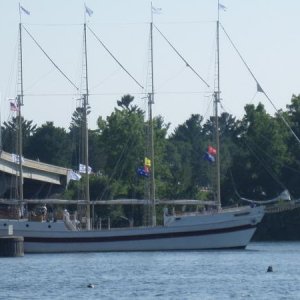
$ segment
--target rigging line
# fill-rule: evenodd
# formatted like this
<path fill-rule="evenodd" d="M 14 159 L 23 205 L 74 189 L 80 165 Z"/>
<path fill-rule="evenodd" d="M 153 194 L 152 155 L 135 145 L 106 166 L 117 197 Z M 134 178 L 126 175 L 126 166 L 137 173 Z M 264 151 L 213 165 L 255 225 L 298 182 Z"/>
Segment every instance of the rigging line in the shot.
<path fill-rule="evenodd" d="M 259 146 L 250 139 L 248 137 L 248 141 L 249 141 L 263 153 L 268 157 L 269 157 L 269 159 L 275 162 L 280 163 L 280 160 L 276 159 L 272 156 L 270 155 Z M 283 165 L 282 168 L 288 169 L 296 173 L 300 174 L 300 171 L 295 169 L 288 166 Z M 261 138 L 268 142 L 270 142 L 272 141 L 264 136 L 260 135 L 260 139 Z"/>
<path fill-rule="evenodd" d="M 226 109 L 223 103 L 221 102 L 220 101 L 220 106 L 223 110 L 225 112 L 229 114 L 230 115 L 234 116 L 234 114 L 230 109 Z M 258 92 L 256 91 L 254 95 L 251 99 L 249 104 L 253 104 L 252 103 Z"/>
<path fill-rule="evenodd" d="M 208 115 L 212 105 L 214 98 L 213 100 L 213 95 L 211 95 L 211 99 L 210 99 L 208 104 L 207 107 L 206 111 L 203 117 L 204 119 L 208 118 Z"/>
<path fill-rule="evenodd" d="M 247 146 L 249 150 L 250 150 L 257 160 L 257 161 L 263 165 L 265 170 L 269 175 L 270 176 L 272 177 L 274 181 L 278 183 L 283 189 L 287 189 L 283 183 L 279 180 L 277 176 L 275 176 L 275 173 L 269 168 L 265 166 L 267 165 L 263 164 L 263 160 L 259 159 L 257 155 L 256 155 L 254 150 L 250 147 L 249 146 L 248 144 Z"/>
<path fill-rule="evenodd" d="M 229 36 L 222 24 L 220 22 L 220 25 L 228 39 L 231 44 L 237 53 L 247 69 L 257 84 L 259 84 L 258 81 L 252 72 L 250 68 L 246 62 L 237 48 Z"/>
<path fill-rule="evenodd" d="M 126 152 L 129 145 L 130 140 L 129 139 L 123 148 L 117 161 L 108 180 L 106 187 L 103 190 L 100 196 L 100 200 L 102 200 L 106 192 L 110 186 L 109 186 L 113 180 L 113 178 L 114 178 L 118 168 L 120 164 L 122 159 L 123 159 L 124 153 Z"/>
<path fill-rule="evenodd" d="M 221 109 L 222 107 L 223 112 L 224 112 L 228 113 L 223 104 L 222 103 L 221 101 L 220 104 Z"/>
<path fill-rule="evenodd" d="M 94 90 L 105 83 L 108 80 L 112 78 L 118 73 L 120 69 L 119 68 L 115 70 L 108 75 L 101 81 L 94 85 L 95 86 L 90 87 L 90 91 L 93 90 Z"/>
<path fill-rule="evenodd" d="M 26 28 L 26 27 L 23 26 L 23 27 L 28 34 L 39 48 L 55 67 L 71 84 L 77 91 L 78 89 L 78 88 L 67 76 L 55 63 L 44 50 L 34 38 L 29 32 Z"/>
<path fill-rule="evenodd" d="M 177 50 L 170 42 L 162 33 L 157 27 L 155 24 L 153 24 L 156 29 L 166 41 L 170 46 L 182 60 L 183 60 L 187 67 L 189 67 L 204 84 L 208 87 L 210 87 L 208 83 L 198 74 L 195 70 L 185 59 Z"/>
<path fill-rule="evenodd" d="M 183 73 L 186 68 L 186 66 L 182 66 L 184 67 L 180 68 L 180 70 L 178 70 L 178 72 L 167 79 L 158 86 L 157 90 L 162 89 L 160 88 L 164 86 L 168 83 L 178 77 Z"/>
<path fill-rule="evenodd" d="M 220 101 L 220 106 L 223 110 L 225 112 L 233 116 L 234 116 L 234 113 L 229 109 L 227 109 L 225 108 L 223 103 L 221 102 Z M 253 104 L 252 103 L 256 96 L 258 92 L 256 91 L 254 95 L 251 99 L 249 104 Z"/>
<path fill-rule="evenodd" d="M 89 96 L 112 96 L 116 95 L 118 96 L 121 94 L 125 93 L 133 95 L 145 95 L 145 92 L 131 92 L 125 91 L 127 92 L 120 91 L 119 93 L 117 92 L 97 93 L 90 93 Z M 25 93 L 24 96 L 37 97 L 59 96 L 73 96 L 78 94 L 70 93 L 52 93 L 36 94 Z M 168 91 L 170 92 L 165 91 L 167 92 L 158 92 L 155 94 L 160 95 L 164 95 L 168 94 L 175 95 L 196 94 L 194 95 L 201 94 L 207 94 L 211 92 L 207 91 L 209 92 L 204 91 L 194 92 L 184 92 L 186 91 L 180 92 L 174 92 Z"/>
<path fill-rule="evenodd" d="M 26 90 L 30 90 L 31 89 L 35 86 L 43 79 L 50 75 L 53 71 L 54 70 L 53 68 L 46 73 L 41 76 L 30 85 L 26 88 Z"/>
<path fill-rule="evenodd" d="M 266 164 L 264 164 L 264 161 L 258 157 L 252 147 L 245 141 L 246 146 L 254 156 L 259 163 L 261 163 L 261 164 L 269 175 L 284 189 L 286 189 L 286 188 L 283 183 L 279 180 L 275 173 L 276 172 L 272 172 L 272 169 L 266 166 Z M 256 144 L 255 146 L 257 147 Z"/>
<path fill-rule="evenodd" d="M 254 100 L 258 92 L 257 90 L 252 98 L 251 98 L 250 103 L 251 105 Z"/>
<path fill-rule="evenodd" d="M 250 68 L 246 62 L 229 36 L 226 31 L 222 24 L 220 24 L 225 34 L 233 47 L 236 51 L 242 61 L 256 83 L 257 85 L 257 90 L 263 93 L 271 104 L 282 120 L 287 127 L 295 138 L 300 145 L 300 140 L 283 116 L 281 111 L 277 109 L 274 103 L 262 88 L 258 81 L 254 75 Z"/>
<path fill-rule="evenodd" d="M 229 168 L 229 171 L 232 184 L 234 191 L 236 194 L 240 199 L 242 198 L 238 192 L 237 190 L 235 181 L 232 174 L 231 168 Z"/>
<path fill-rule="evenodd" d="M 300 140 L 293 130 L 290 126 L 286 120 L 283 116 L 282 112 L 277 109 L 269 97 L 262 88 L 261 89 L 263 93 L 272 105 L 275 110 L 278 114 L 284 123 L 287 127 L 298 142 L 300 145 Z"/>
<path fill-rule="evenodd" d="M 58 26 L 56 27 L 67 26 L 82 26 L 82 23 L 44 23 L 46 24 L 40 23 L 28 23 L 22 22 L 22 24 L 29 26 L 37 26 L 46 27 L 51 26 L 55 27 Z"/>
<path fill-rule="evenodd" d="M 156 23 L 163 24 L 202 24 L 215 23 L 215 20 L 211 20 L 207 19 L 207 20 L 190 21 L 180 21 L 164 22 L 158 22 Z"/>
<path fill-rule="evenodd" d="M 291 167 L 287 166 L 283 166 L 283 168 L 294 172 L 298 174 L 300 174 L 299 170 L 297 170 Z"/>
<path fill-rule="evenodd" d="M 113 178 L 118 179 L 120 179 L 125 167 L 124 164 L 125 156 L 132 147 L 134 144 L 134 139 L 132 138 L 130 139 L 128 139 L 128 140 L 124 146 L 117 161 L 109 178 L 106 186 L 100 196 L 100 200 L 104 198 L 103 197 L 105 193 L 108 189 L 111 182 L 112 182 Z M 118 178 L 116 175 L 119 167 L 120 165 L 120 172 L 118 172 Z"/>
<path fill-rule="evenodd" d="M 110 55 L 124 71 L 135 81 L 137 85 L 143 89 L 145 88 L 130 74 L 127 70 L 117 59 L 109 50 L 105 45 L 89 26 L 87 26 L 90 31 L 98 41 Z"/>
<path fill-rule="evenodd" d="M 105 193 L 109 187 L 109 185 L 112 181 L 118 168 L 120 163 L 123 158 L 124 154 L 129 146 L 130 139 L 128 139 L 126 143 L 122 149 L 117 161 L 113 169 L 109 178 L 108 177 L 108 182 L 106 187 L 104 188 L 102 194 L 101 192 L 100 200 L 104 198 L 103 197 Z"/>
<path fill-rule="evenodd" d="M 210 91 L 197 91 L 193 92 L 181 91 L 159 91 L 161 92 L 156 92 L 156 94 L 173 94 L 177 95 L 178 93 L 178 95 L 185 94 L 208 94 L 212 92 Z"/>
<path fill-rule="evenodd" d="M 134 139 L 131 139 L 130 143 L 127 148 L 126 151 L 127 152 L 124 152 L 122 160 L 124 161 L 120 161 L 120 170 L 117 175 L 118 175 L 118 178 L 116 176 L 116 180 L 117 179 L 120 179 L 124 172 L 125 168 L 125 162 L 124 164 L 125 159 L 125 155 L 128 155 L 129 154 L 129 150 L 131 150 L 133 148 L 134 144 Z"/>
<path fill-rule="evenodd" d="M 94 21 L 89 24 L 91 24 L 95 25 L 100 24 L 105 26 L 108 25 L 118 26 L 131 25 L 135 25 L 133 26 L 140 25 L 147 25 L 150 23 L 148 22 L 108 22 Z M 215 23 L 215 20 L 205 19 L 207 20 L 184 21 L 180 21 L 162 22 L 158 22 L 156 23 L 163 24 L 171 24 L 169 25 L 176 24 L 204 24 Z M 79 25 L 75 23 L 73 24 L 71 23 L 70 25 Z M 68 25 L 66 22 L 66 24 L 62 23 L 62 25 Z M 39 25 L 44 25 L 42 24 L 36 24 Z M 32 25 L 36 25 L 32 23 L 31 24 Z M 30 23 L 26 23 L 29 24 L 30 24 Z"/>
<path fill-rule="evenodd" d="M 18 41 L 17 41 L 14 47 L 14 52 L 13 50 L 14 55 L 13 56 L 13 60 L 11 62 L 11 66 L 10 71 L 8 77 L 8 84 L 7 84 L 4 96 L 5 96 L 6 98 L 9 93 L 9 91 L 12 87 L 12 83 L 14 75 L 15 75 L 17 79 L 17 74 L 15 74 L 15 64 L 17 60 L 18 46 Z M 16 91 L 14 91 L 14 94 L 16 94 Z M 17 80 L 16 81 L 17 83 Z"/>

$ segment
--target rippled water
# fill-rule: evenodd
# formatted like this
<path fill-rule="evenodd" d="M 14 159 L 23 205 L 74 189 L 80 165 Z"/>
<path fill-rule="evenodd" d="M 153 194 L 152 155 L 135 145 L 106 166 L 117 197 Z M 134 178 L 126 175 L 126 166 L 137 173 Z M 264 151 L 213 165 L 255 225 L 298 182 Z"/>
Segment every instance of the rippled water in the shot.
<path fill-rule="evenodd" d="M 0 299 L 125 299 L 300 299 L 300 243 L 251 243 L 246 250 L 233 251 L 142 252 L 122 253 L 101 253 L 34 255 L 26 255 L 21 258 L 0 258 Z M 273 265 L 273 273 L 266 273 L 268 265 Z M 94 288 L 87 288 L 88 283 L 94 284 Z"/>

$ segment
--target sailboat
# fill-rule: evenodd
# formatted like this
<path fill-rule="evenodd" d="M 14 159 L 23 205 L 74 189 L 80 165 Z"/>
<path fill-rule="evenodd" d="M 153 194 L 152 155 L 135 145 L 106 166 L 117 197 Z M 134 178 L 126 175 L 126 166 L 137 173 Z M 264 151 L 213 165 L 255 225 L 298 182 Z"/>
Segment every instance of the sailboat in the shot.
<path fill-rule="evenodd" d="M 220 148 L 218 140 L 218 130 L 216 130 L 216 142 L 217 188 L 217 198 L 218 202 L 216 209 L 202 213 L 197 212 L 180 214 L 169 214 L 166 208 L 163 213 L 163 225 L 159 226 L 156 223 L 156 209 L 157 201 L 155 195 L 153 137 L 152 126 L 152 106 L 154 102 L 153 73 L 153 61 L 151 57 L 152 67 L 152 91 L 148 95 L 148 102 L 151 146 L 149 154 L 152 162 L 150 180 L 150 197 L 149 201 L 151 209 L 151 226 L 143 227 L 120 228 L 96 230 L 90 228 L 90 210 L 89 185 L 87 180 L 85 196 L 87 228 L 83 230 L 78 229 L 66 214 L 63 220 L 44 222 L 31 221 L 25 218 L 16 220 L 8 219 L 0 219 L 0 235 L 6 235 L 9 225 L 13 225 L 14 235 L 24 236 L 24 253 L 88 252 L 109 251 L 154 251 L 187 250 L 234 249 L 244 249 L 249 243 L 257 227 L 264 215 L 264 206 L 245 206 L 225 209 L 221 207 L 220 186 L 220 163 L 219 156 Z M 83 97 L 85 132 L 85 154 L 86 176 L 88 179 L 88 157 L 87 124 L 86 112 L 88 103 L 88 94 L 86 36 L 86 22 L 84 28 L 86 83 L 86 91 Z M 218 88 L 214 95 L 216 128 L 218 128 L 218 105 L 220 101 L 219 78 L 218 76 Z M 20 158 L 19 189 L 22 191 L 22 163 Z M 21 92 L 19 98 L 19 107 L 21 108 L 23 97 L 23 87 L 21 79 Z M 152 42 L 153 19 L 151 19 L 151 56 L 153 51 Z M 22 192 L 20 192 L 19 203 L 23 206 Z M 219 40 L 219 19 L 217 24 L 218 32 L 217 37 Z M 20 157 L 23 149 L 18 148 Z M 21 109 L 19 109 L 19 116 L 21 119 Z M 217 45 L 219 57 L 219 41 Z M 21 22 L 19 28 L 21 34 Z"/>

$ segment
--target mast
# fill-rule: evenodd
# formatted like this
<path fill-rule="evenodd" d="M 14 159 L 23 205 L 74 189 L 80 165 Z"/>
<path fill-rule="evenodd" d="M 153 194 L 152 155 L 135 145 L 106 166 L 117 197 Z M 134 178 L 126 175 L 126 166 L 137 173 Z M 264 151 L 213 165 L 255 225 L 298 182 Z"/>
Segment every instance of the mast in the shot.
<path fill-rule="evenodd" d="M 221 203 L 220 182 L 220 153 L 219 132 L 218 111 L 218 106 L 220 102 L 220 52 L 219 31 L 219 13 L 220 5 L 219 0 L 218 1 L 218 9 L 217 30 L 217 88 L 214 94 L 214 109 L 215 127 L 215 131 L 216 155 L 216 196 L 217 200 L 218 210 L 221 209 Z"/>
<path fill-rule="evenodd" d="M 150 138 L 149 136 L 150 142 L 150 158 L 151 162 L 150 187 L 150 192 L 151 210 L 152 222 L 152 226 L 156 226 L 156 211 L 155 188 L 155 178 L 154 165 L 155 167 L 154 160 L 154 142 L 153 125 L 152 106 L 154 103 L 154 78 L 153 55 L 153 7 L 151 2 L 151 13 L 150 32 L 150 36 L 151 68 L 151 92 L 148 96 L 148 102 L 149 120 Z"/>
<path fill-rule="evenodd" d="M 85 67 L 85 78 L 86 92 L 83 96 L 83 114 L 84 130 L 83 134 L 84 138 L 84 155 L 85 171 L 86 177 L 85 192 L 86 208 L 86 212 L 87 228 L 89 231 L 91 227 L 90 208 L 90 199 L 89 180 L 89 176 L 88 155 L 88 122 L 87 115 L 88 99 L 89 95 L 88 82 L 88 75 L 87 54 L 86 29 L 86 21 L 85 19 L 84 26 L 84 49 L 85 55 L 84 53 Z"/>
<path fill-rule="evenodd" d="M 24 95 L 23 86 L 23 71 L 22 50 L 22 28 L 21 17 L 20 15 L 19 30 L 19 77 L 20 83 L 19 81 L 20 86 L 19 93 L 17 96 L 17 105 L 18 109 L 17 114 L 18 125 L 17 134 L 17 150 L 19 169 L 19 178 L 18 183 L 19 201 L 21 212 L 22 216 L 23 214 L 23 202 L 24 198 L 23 193 L 23 169 L 22 154 L 23 150 L 22 141 L 22 119 L 21 108 L 23 105 L 23 99 Z"/>

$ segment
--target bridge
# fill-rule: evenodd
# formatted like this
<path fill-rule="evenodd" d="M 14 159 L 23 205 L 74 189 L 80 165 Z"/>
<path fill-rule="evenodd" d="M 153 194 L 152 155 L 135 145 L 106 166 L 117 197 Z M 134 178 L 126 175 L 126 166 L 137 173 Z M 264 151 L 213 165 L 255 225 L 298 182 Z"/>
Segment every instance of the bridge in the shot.
<path fill-rule="evenodd" d="M 22 163 L 23 167 L 24 188 L 26 188 L 26 183 L 34 181 L 37 185 L 40 184 L 57 185 L 61 187 L 67 185 L 67 179 L 68 173 L 70 169 L 52 165 L 33 160 L 28 159 L 24 158 Z M 13 154 L 2 151 L 0 153 L 0 194 L 4 194 L 7 189 L 11 187 L 8 184 L 8 179 L 19 175 L 19 165 L 16 160 Z"/>

